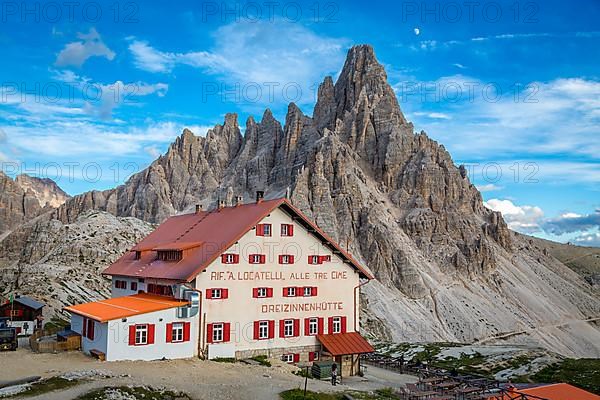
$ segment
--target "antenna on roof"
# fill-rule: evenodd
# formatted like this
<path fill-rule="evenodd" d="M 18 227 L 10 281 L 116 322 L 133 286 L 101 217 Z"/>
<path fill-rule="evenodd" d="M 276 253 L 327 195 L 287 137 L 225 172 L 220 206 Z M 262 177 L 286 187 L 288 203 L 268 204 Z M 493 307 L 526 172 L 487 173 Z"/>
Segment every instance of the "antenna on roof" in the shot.
<path fill-rule="evenodd" d="M 287 186 L 286 191 L 285 198 L 288 199 L 290 198 L 290 193 L 291 191 L 289 186 Z"/>
<path fill-rule="evenodd" d="M 256 191 L 256 203 L 259 203 L 263 201 L 264 197 L 264 191 Z"/>

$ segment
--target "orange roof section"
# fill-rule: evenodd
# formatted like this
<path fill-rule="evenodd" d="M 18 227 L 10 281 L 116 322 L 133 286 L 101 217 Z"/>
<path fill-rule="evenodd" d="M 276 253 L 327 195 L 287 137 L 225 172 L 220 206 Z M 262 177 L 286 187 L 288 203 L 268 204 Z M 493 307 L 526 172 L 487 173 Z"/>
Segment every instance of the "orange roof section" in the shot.
<path fill-rule="evenodd" d="M 105 322 L 147 313 L 169 309 L 188 305 L 188 301 L 181 301 L 166 297 L 153 295 L 143 293 L 129 296 L 126 296 L 82 304 L 65 307 L 64 310 L 101 322 Z"/>
<path fill-rule="evenodd" d="M 334 356 L 345 355 L 369 353 L 374 352 L 374 348 L 357 332 L 350 332 L 348 333 L 344 333 L 321 335 L 317 335 L 318 341 L 324 346 L 327 351 Z"/>
<path fill-rule="evenodd" d="M 600 396 L 586 391 L 566 383 L 556 383 L 558 384 L 553 384 L 532 388 L 517 390 L 517 392 L 535 396 L 549 400 L 600 400 Z"/>
<path fill-rule="evenodd" d="M 280 207 L 319 238 L 365 278 L 373 279 L 372 275 L 355 260 L 349 253 L 345 251 L 285 198 L 279 198 L 230 207 L 176 216 L 169 218 L 133 248 L 105 270 L 103 274 L 190 282 L 199 273 L 204 270 L 225 251 L 276 208 Z M 167 261 L 157 260 L 155 249 L 172 249 L 178 244 L 186 247 L 187 255 L 178 261 Z M 136 259 L 135 251 L 141 251 L 140 258 Z M 190 243 L 202 243 L 198 246 L 188 247 Z"/>

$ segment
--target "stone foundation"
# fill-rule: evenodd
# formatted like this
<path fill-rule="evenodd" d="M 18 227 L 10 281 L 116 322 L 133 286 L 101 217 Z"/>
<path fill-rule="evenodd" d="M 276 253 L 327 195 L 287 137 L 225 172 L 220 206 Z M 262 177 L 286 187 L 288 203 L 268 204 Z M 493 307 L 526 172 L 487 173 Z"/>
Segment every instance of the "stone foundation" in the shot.
<path fill-rule="evenodd" d="M 321 345 L 311 345 L 309 346 L 303 346 L 279 348 L 258 349 L 252 350 L 246 350 L 236 351 L 235 355 L 236 359 L 246 359 L 262 355 L 272 358 L 280 359 L 282 355 L 291 353 L 296 354 L 300 354 L 300 362 L 309 362 L 309 352 L 320 351 L 321 349 Z"/>

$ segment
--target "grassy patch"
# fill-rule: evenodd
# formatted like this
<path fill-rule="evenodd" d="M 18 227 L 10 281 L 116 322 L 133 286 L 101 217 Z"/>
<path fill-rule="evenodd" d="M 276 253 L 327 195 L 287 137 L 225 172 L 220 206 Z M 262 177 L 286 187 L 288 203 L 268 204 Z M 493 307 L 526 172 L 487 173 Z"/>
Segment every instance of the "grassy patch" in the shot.
<path fill-rule="evenodd" d="M 339 400 L 343 400 L 343 394 L 337 393 L 321 393 L 317 392 L 307 391 L 306 398 L 304 398 L 304 391 L 301 389 L 292 389 L 280 393 L 280 397 L 284 400 Z"/>
<path fill-rule="evenodd" d="M 69 380 L 59 377 L 52 377 L 31 384 L 27 389 L 19 393 L 13 395 L 1 397 L 4 398 L 10 398 L 29 397 L 41 395 L 47 393 L 54 391 L 67 389 L 80 383 L 80 381 L 74 380 Z"/>
<path fill-rule="evenodd" d="M 176 392 L 148 387 L 135 387 L 121 386 L 119 387 L 107 387 L 91 391 L 76 398 L 75 400 L 103 400 L 109 398 L 117 398 L 131 396 L 136 399 L 145 400 L 192 400 L 187 394 L 180 392 Z"/>
<path fill-rule="evenodd" d="M 269 367 L 273 366 L 272 365 L 270 361 L 269 362 L 266 355 L 260 355 L 258 356 L 252 357 L 251 359 L 259 363 L 264 366 Z"/>
<path fill-rule="evenodd" d="M 235 363 L 237 360 L 234 358 L 220 357 L 218 357 L 211 360 L 212 361 L 224 363 Z"/>
<path fill-rule="evenodd" d="M 561 362 L 549 365 L 544 368 L 535 374 L 529 377 L 531 381 L 543 383 L 565 382 L 600 395 L 600 359 L 566 359 Z"/>

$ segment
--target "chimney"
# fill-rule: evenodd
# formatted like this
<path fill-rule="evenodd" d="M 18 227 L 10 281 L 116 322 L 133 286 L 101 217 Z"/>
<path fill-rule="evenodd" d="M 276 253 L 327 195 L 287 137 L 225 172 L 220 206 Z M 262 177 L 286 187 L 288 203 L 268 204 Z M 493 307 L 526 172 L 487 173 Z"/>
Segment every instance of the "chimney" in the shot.
<path fill-rule="evenodd" d="M 235 206 L 241 206 L 243 203 L 243 197 L 241 196 L 236 196 L 235 199 Z"/>
<path fill-rule="evenodd" d="M 256 203 L 261 203 L 263 201 L 264 197 L 264 191 L 256 191 Z"/>
<path fill-rule="evenodd" d="M 218 210 L 220 210 L 224 208 L 225 208 L 225 200 L 219 200 L 218 205 Z"/>
<path fill-rule="evenodd" d="M 196 204 L 195 209 L 195 213 L 198 214 L 202 211 L 202 205 L 200 204 Z"/>

